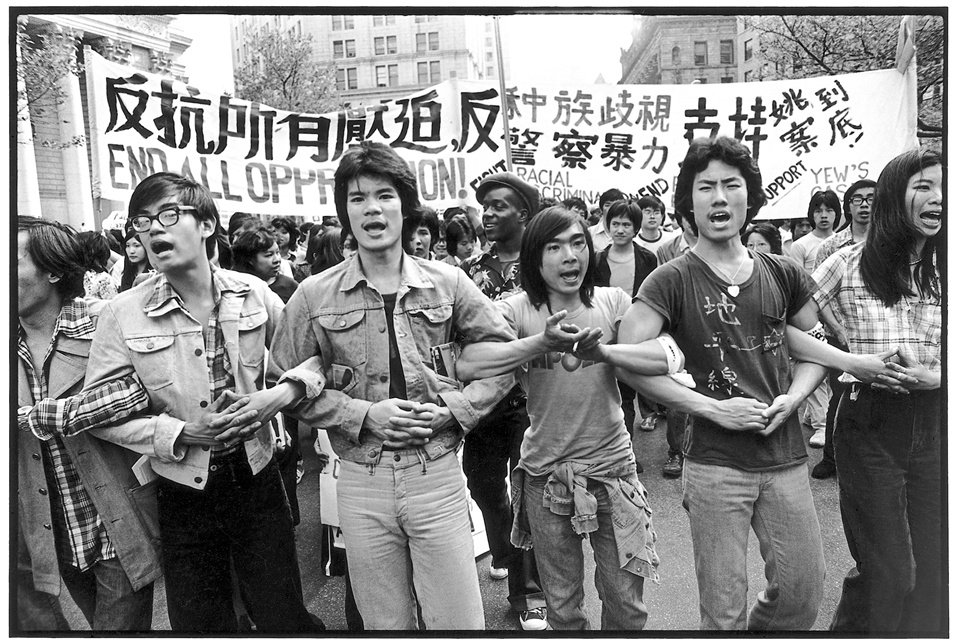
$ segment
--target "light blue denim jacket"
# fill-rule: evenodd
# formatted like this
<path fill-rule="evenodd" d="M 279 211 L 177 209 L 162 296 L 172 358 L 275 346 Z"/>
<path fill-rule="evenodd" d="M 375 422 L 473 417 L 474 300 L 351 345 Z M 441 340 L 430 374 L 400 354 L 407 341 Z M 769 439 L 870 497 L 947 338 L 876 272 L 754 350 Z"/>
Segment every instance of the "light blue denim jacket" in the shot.
<path fill-rule="evenodd" d="M 389 343 L 382 296 L 363 274 L 358 255 L 304 281 L 286 305 L 273 340 L 268 378 L 283 380 L 285 371 L 319 354 L 325 387 L 317 399 L 303 401 L 292 410 L 306 424 L 328 430 L 332 447 L 340 458 L 359 463 L 371 464 L 379 462 L 383 441 L 365 432 L 362 444 L 358 435 L 371 404 L 389 398 Z M 426 459 L 434 459 L 458 447 L 464 435 L 507 394 L 515 382 L 513 373 L 474 381 L 464 387 L 455 379 L 436 373 L 432 365 L 430 348 L 452 342 L 508 341 L 517 338 L 500 313 L 461 269 L 445 264 L 404 255 L 393 320 L 409 400 L 448 406 L 460 427 L 449 427 L 436 434 L 423 449 Z"/>
<path fill-rule="evenodd" d="M 158 298 L 159 284 L 167 277 L 160 274 L 111 300 L 104 306 L 90 351 L 85 388 L 89 390 L 109 381 L 133 374 L 138 377 L 150 400 L 150 414 L 158 416 L 158 421 L 142 424 L 142 429 L 134 431 L 125 426 L 102 428 L 92 432 L 97 436 L 150 456 L 152 469 L 164 478 L 195 488 L 204 489 L 208 475 L 210 450 L 207 446 L 175 444 L 186 422 L 197 420 L 212 401 L 202 326 L 171 299 Z M 214 283 L 220 294 L 218 317 L 238 394 L 249 394 L 263 387 L 266 350 L 283 305 L 262 280 L 250 275 L 218 269 L 214 273 Z M 268 424 L 243 444 L 253 474 L 263 469 L 273 457 L 274 441 Z M 302 368 L 292 368 L 288 378 L 303 382 L 308 398 L 317 396 L 323 387 L 316 365 L 302 364 Z"/>

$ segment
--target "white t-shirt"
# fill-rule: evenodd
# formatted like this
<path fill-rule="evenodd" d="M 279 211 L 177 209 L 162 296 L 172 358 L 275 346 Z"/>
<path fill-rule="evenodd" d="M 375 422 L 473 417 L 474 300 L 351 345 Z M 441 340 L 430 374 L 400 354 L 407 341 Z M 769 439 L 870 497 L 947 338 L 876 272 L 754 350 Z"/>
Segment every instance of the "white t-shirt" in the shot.
<path fill-rule="evenodd" d="M 639 233 L 634 237 L 634 242 L 656 255 L 657 249 L 674 238 L 679 231 L 667 232 L 659 230 L 660 237 L 652 242 L 644 238 Z"/>
<path fill-rule="evenodd" d="M 808 274 L 812 274 L 816 266 L 816 257 L 817 251 L 822 242 L 830 237 L 821 238 L 816 236 L 811 232 L 792 243 L 791 247 L 785 253 L 799 262 Z"/>
<path fill-rule="evenodd" d="M 555 352 L 541 355 L 518 369 L 518 380 L 528 396 L 527 408 L 531 424 L 522 441 L 520 466 L 530 474 L 543 475 L 550 473 L 558 462 L 565 461 L 595 462 L 599 459 L 610 461 L 633 461 L 633 453 L 629 435 L 625 426 L 614 367 L 605 363 L 583 362 L 572 354 Z M 615 342 L 619 321 L 630 305 L 630 297 L 620 288 L 598 287 L 594 291 L 593 307 L 582 306 L 570 312 L 564 321 L 582 327 L 600 327 L 603 332 L 603 343 Z M 526 293 L 522 292 L 497 302 L 508 322 L 521 338 L 538 334 L 544 330 L 550 313 L 544 303 L 538 311 L 531 303 Z"/>

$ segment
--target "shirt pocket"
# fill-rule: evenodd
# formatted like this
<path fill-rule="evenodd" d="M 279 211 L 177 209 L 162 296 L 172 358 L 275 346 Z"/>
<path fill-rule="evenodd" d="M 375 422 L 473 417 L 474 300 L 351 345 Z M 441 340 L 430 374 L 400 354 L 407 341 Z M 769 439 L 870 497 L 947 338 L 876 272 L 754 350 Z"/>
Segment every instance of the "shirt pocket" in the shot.
<path fill-rule="evenodd" d="M 266 326 L 269 316 L 265 309 L 259 309 L 246 313 L 241 312 L 238 322 L 239 361 L 242 365 L 250 367 L 258 367 L 262 365 L 264 359 L 266 342 Z"/>
<path fill-rule="evenodd" d="M 159 335 L 124 339 L 126 344 L 131 353 L 131 360 L 137 375 L 147 389 L 155 390 L 171 385 L 174 379 L 174 364 L 178 361 L 175 345 L 175 337 L 171 335 Z"/>
<path fill-rule="evenodd" d="M 408 310 L 407 314 L 410 321 L 410 328 L 417 347 L 421 354 L 421 361 L 429 362 L 430 358 L 429 351 L 431 347 L 438 346 L 448 343 L 452 338 L 452 323 L 453 307 L 452 303 L 428 307 L 424 307 Z"/>
<path fill-rule="evenodd" d="M 315 317 L 315 322 L 321 329 L 317 336 L 325 336 L 327 340 L 327 345 L 320 344 L 325 353 L 324 361 L 331 363 L 333 367 L 348 368 L 353 370 L 353 381 L 356 381 L 360 366 L 364 365 L 367 361 L 367 337 L 362 323 L 366 312 L 361 309 L 349 312 L 334 314 L 323 314 Z M 336 379 L 335 384 L 342 380 Z"/>
<path fill-rule="evenodd" d="M 652 511 L 647 500 L 647 491 L 641 482 L 635 478 L 620 478 L 619 482 L 621 495 L 625 503 L 620 507 L 617 502 L 612 502 L 612 518 L 619 528 L 628 527 L 632 523 L 636 524 L 636 529 L 628 539 L 632 541 L 643 541 L 642 559 L 638 560 L 653 574 L 648 577 L 656 577 L 656 569 L 659 565 L 659 558 L 655 546 L 657 536 L 653 526 Z M 624 514 L 624 508 L 632 514 Z"/>

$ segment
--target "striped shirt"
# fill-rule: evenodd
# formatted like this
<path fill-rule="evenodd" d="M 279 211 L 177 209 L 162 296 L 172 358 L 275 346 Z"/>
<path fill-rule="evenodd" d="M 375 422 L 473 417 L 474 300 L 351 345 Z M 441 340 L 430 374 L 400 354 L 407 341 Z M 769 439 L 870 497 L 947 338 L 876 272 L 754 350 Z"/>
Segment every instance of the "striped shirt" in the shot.
<path fill-rule="evenodd" d="M 865 287 L 860 270 L 860 265 L 864 242 L 836 251 L 816 269 L 813 275 L 818 287 L 813 297 L 821 308 L 834 303 L 845 326 L 850 352 L 854 354 L 872 354 L 907 344 L 914 350 L 921 365 L 933 371 L 940 371 L 941 335 L 941 303 L 933 297 L 902 298 L 891 307 L 887 307 Z M 845 372 L 840 381 L 852 382 L 857 380 Z"/>
<path fill-rule="evenodd" d="M 60 560 L 84 572 L 100 560 L 116 558 L 116 552 L 93 504 L 81 481 L 78 470 L 66 450 L 59 436 L 54 435 L 52 439 L 40 442 L 45 474 L 49 483 L 52 520 L 58 535 L 55 539 Z M 39 370 L 35 369 L 23 326 L 19 327 L 17 349 L 18 357 L 23 363 L 30 385 L 30 390 L 34 403 L 48 395 L 48 377 L 49 363 L 59 334 L 72 338 L 87 339 L 94 329 L 94 324 L 83 306 L 70 301 L 61 310 L 56 322 L 51 341 Z"/>

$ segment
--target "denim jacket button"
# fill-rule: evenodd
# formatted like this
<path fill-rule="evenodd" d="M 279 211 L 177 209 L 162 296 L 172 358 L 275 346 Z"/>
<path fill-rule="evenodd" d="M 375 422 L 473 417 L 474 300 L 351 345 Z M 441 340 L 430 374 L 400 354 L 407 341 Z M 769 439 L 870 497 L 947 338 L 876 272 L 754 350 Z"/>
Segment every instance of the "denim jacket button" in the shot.
<path fill-rule="evenodd" d="M 399 454 L 395 454 L 394 457 L 394 461 L 398 462 L 402 459 L 401 458 Z"/>
<path fill-rule="evenodd" d="M 384 333 L 386 331 L 386 327 L 384 326 L 380 326 L 379 325 L 378 330 L 380 333 Z"/>
<path fill-rule="evenodd" d="M 153 349 L 155 345 L 153 342 L 149 342 L 148 344 L 147 342 L 146 348 L 149 350 Z"/>
<path fill-rule="evenodd" d="M 208 403 L 206 400 L 202 400 L 199 405 L 200 405 L 201 408 L 203 408 L 207 407 Z"/>
<path fill-rule="evenodd" d="M 193 481 L 197 484 L 203 483 L 201 482 L 203 481 L 201 477 L 195 477 Z"/>
<path fill-rule="evenodd" d="M 345 320 L 341 320 L 340 322 L 340 326 L 343 327 L 347 326 L 346 325 L 346 321 Z"/>
<path fill-rule="evenodd" d="M 380 377 L 380 381 L 384 383 L 386 383 L 387 382 L 389 378 L 388 375 L 381 375 Z"/>
<path fill-rule="evenodd" d="M 377 451 L 375 450 L 370 450 L 368 453 L 368 457 L 372 458 L 376 458 L 377 454 Z"/>
<path fill-rule="evenodd" d="M 197 348 L 195 351 L 195 355 L 197 356 L 201 356 L 203 354 L 203 350 L 201 348 Z"/>

